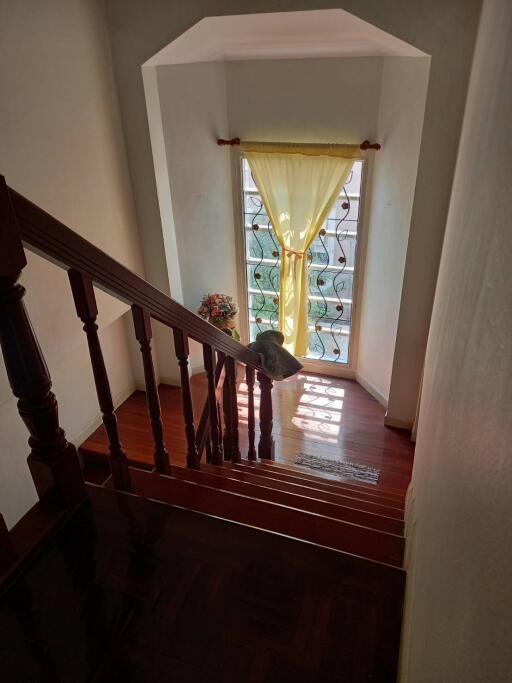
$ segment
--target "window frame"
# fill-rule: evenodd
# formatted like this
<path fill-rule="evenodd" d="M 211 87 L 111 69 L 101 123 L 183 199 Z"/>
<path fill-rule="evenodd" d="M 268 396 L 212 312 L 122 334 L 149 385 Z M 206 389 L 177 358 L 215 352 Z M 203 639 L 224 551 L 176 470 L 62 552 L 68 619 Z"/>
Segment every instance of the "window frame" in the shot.
<path fill-rule="evenodd" d="M 369 199 L 373 160 L 372 155 L 365 155 L 361 180 L 356 256 L 352 289 L 352 300 L 349 359 L 347 364 L 326 360 L 304 358 L 300 359 L 305 371 L 323 375 L 354 379 L 356 375 L 359 346 L 361 308 L 364 285 L 364 269 L 366 258 L 368 235 L 368 222 L 370 203 Z M 234 221 L 237 281 L 237 290 L 239 310 L 239 328 L 241 340 L 244 344 L 249 343 L 249 326 L 247 264 L 246 258 L 243 179 L 242 163 L 244 155 L 239 147 L 231 147 L 231 163 Z"/>

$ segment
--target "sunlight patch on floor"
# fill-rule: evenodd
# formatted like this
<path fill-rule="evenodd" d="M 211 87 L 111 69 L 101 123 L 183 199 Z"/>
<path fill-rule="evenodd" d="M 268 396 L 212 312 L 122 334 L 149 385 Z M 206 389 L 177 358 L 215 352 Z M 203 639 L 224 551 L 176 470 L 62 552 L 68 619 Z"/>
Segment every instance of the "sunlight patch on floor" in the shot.
<path fill-rule="evenodd" d="M 338 386 L 333 386 L 333 380 L 325 377 L 299 374 L 293 380 L 301 380 L 300 387 L 304 392 L 298 395 L 293 415 L 289 417 L 292 425 L 306 437 L 310 436 L 314 440 L 333 444 L 337 444 L 342 420 L 344 389 Z M 242 381 L 238 386 L 238 411 L 240 424 L 246 425 L 248 421 L 248 390 L 246 382 Z M 254 402 L 256 417 L 259 411 L 260 395 L 258 384 L 254 385 Z M 275 412 L 279 413 L 279 403 L 274 404 Z"/>
<path fill-rule="evenodd" d="M 309 375 L 298 374 L 296 377 L 299 379 L 305 380 L 307 382 L 313 382 L 321 384 L 328 385 L 332 384 L 333 380 L 323 376 L 319 376 Z"/>
<path fill-rule="evenodd" d="M 304 385 L 304 390 L 316 394 L 328 396 L 338 397 L 342 398 L 345 394 L 345 389 L 338 387 L 332 387 L 326 386 L 305 382 Z"/>
<path fill-rule="evenodd" d="M 333 422 L 341 422 L 341 416 L 340 412 L 324 410 L 317 408 L 303 405 L 299 405 L 297 408 L 296 415 L 301 416 L 312 418 L 319 420 L 323 420 Z"/>
<path fill-rule="evenodd" d="M 316 396 L 309 394 L 302 394 L 299 400 L 299 404 L 303 404 L 316 406 L 341 412 L 343 407 L 343 401 L 338 399 L 330 399 L 326 397 L 320 396 Z"/>
<path fill-rule="evenodd" d="M 300 417 L 292 417 L 292 423 L 300 429 L 309 433 L 322 434 L 329 436 L 337 436 L 339 433 L 339 426 L 324 422 L 320 422 Z"/>

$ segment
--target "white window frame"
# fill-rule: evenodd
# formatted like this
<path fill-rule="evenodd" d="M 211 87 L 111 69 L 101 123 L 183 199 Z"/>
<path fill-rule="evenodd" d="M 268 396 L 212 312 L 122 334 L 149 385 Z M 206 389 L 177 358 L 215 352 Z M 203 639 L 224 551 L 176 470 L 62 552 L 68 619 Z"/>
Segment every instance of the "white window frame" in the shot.
<path fill-rule="evenodd" d="M 361 183 L 358 222 L 358 231 L 353 283 L 350 333 L 349 362 L 345 364 L 333 361 L 304 358 L 300 359 L 305 371 L 317 374 L 352 379 L 356 377 L 360 330 L 360 315 L 363 292 L 364 274 L 367 246 L 369 207 L 370 209 L 369 192 L 373 160 L 371 155 L 365 155 Z M 248 284 L 247 278 L 243 189 L 242 162 L 244 155 L 238 147 L 231 147 L 231 160 L 233 199 L 237 277 L 237 289 L 239 309 L 239 324 L 241 340 L 244 344 L 249 343 L 249 319 L 247 303 Z"/>

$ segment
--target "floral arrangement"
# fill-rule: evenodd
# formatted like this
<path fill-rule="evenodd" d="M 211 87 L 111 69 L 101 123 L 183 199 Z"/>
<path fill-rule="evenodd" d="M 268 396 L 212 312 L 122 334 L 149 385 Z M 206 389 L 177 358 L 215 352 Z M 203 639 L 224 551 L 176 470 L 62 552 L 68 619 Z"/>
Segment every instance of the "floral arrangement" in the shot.
<path fill-rule="evenodd" d="M 222 294 L 216 293 L 204 295 L 200 306 L 197 312 L 201 316 L 217 327 L 239 341 L 240 337 L 236 329 L 236 325 L 234 319 L 238 312 L 238 308 L 232 297 Z"/>
<path fill-rule="evenodd" d="M 210 318 L 221 319 L 229 319 L 234 317 L 238 312 L 238 307 L 233 301 L 232 297 L 222 294 L 217 293 L 213 294 L 208 294 L 203 297 L 200 307 L 197 312 L 202 317 L 206 319 Z"/>

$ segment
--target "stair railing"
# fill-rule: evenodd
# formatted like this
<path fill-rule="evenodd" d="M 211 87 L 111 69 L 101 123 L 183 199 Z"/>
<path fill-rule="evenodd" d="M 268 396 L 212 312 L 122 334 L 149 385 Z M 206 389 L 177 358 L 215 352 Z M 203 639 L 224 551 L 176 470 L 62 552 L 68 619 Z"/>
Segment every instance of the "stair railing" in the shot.
<path fill-rule="evenodd" d="M 35 334 L 23 303 L 24 288 L 17 282 L 26 263 L 24 246 L 67 270 L 76 310 L 86 335 L 98 401 L 109 444 L 109 462 L 115 489 L 131 491 L 131 483 L 127 456 L 120 439 L 107 371 L 98 334 L 95 286 L 100 288 L 131 306 L 135 333 L 142 354 L 148 410 L 154 442 L 154 461 L 156 472 L 169 473 L 170 460 L 165 441 L 158 389 L 151 351 L 152 332 L 151 321 L 156 320 L 172 329 L 176 354 L 180 369 L 183 416 L 187 447 L 187 467 L 197 468 L 204 449 L 210 462 L 220 465 L 225 457 L 237 462 L 240 458 L 237 392 L 237 367 L 245 366 L 248 395 L 249 459 L 255 459 L 254 377 L 256 373 L 261 392 L 259 417 L 260 433 L 258 452 L 260 458 L 274 459 L 274 444 L 272 434 L 272 382 L 262 370 L 259 356 L 170 298 L 6 185 L 4 177 L 0 176 L 0 339 L 10 385 L 18 401 L 19 412 L 30 433 L 29 467 L 39 496 L 59 498 L 69 507 L 76 505 L 86 494 L 75 447 L 67 442 L 58 419 L 57 401 L 51 390 L 51 379 Z M 189 371 L 189 339 L 201 343 L 208 386 L 207 400 L 196 431 Z"/>

